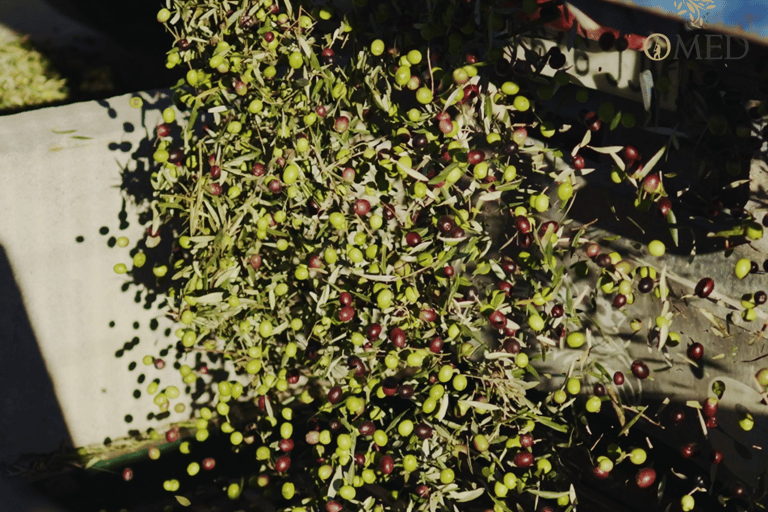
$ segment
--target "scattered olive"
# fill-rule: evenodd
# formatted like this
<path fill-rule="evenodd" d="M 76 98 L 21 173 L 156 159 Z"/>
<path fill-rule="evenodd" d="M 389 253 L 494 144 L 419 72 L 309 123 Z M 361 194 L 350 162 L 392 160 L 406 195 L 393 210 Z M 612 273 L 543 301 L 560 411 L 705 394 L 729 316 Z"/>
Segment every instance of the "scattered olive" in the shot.
<path fill-rule="evenodd" d="M 714 289 L 715 284 L 713 278 L 705 277 L 700 280 L 697 284 L 695 288 L 695 295 L 702 298 L 706 298 L 711 294 Z"/>
<path fill-rule="evenodd" d="M 640 360 L 637 360 L 632 363 L 631 369 L 634 376 L 639 379 L 646 379 L 650 374 L 649 368 L 646 363 Z"/>
<path fill-rule="evenodd" d="M 655 283 L 653 279 L 649 277 L 644 277 L 639 281 L 638 286 L 638 290 L 642 293 L 648 293 L 652 290 L 655 285 Z"/>
<path fill-rule="evenodd" d="M 639 488 L 644 489 L 648 488 L 653 485 L 656 479 L 656 471 L 652 468 L 643 468 L 637 473 L 636 478 L 636 482 Z"/>

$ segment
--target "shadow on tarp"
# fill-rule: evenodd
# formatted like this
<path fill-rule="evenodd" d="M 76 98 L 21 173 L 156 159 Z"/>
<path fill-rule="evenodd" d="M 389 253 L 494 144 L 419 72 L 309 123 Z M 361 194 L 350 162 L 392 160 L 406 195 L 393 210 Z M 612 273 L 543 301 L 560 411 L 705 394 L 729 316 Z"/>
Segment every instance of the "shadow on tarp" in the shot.
<path fill-rule="evenodd" d="M 123 293 L 134 289 L 136 303 L 143 303 L 144 309 L 151 309 L 169 288 L 172 269 L 161 279 L 156 278 L 152 270 L 157 265 L 169 264 L 173 250 L 177 227 L 167 223 L 160 226 L 159 243 L 155 247 L 149 234 L 152 218 L 150 204 L 154 196 L 154 191 L 149 177 L 155 170 L 152 156 L 156 149 L 155 126 L 148 126 L 146 119 L 148 111 L 161 111 L 173 105 L 170 90 L 154 90 L 141 95 L 143 99 L 141 126 L 134 126 L 130 123 L 124 123 L 124 131 L 128 133 L 138 130 L 144 131 L 144 135 L 136 145 L 126 142 L 111 142 L 108 147 L 112 152 L 130 154 L 130 161 L 120 169 L 121 191 L 123 197 L 121 209 L 117 214 L 121 230 L 128 227 L 128 207 L 138 212 L 138 222 L 148 230 L 130 251 L 131 258 L 141 251 L 146 255 L 148 261 L 140 268 L 131 268 L 129 275 L 131 279 L 122 286 Z M 105 108 L 109 117 L 116 118 L 117 112 L 107 99 L 97 101 L 99 105 Z M 173 135 L 180 135 L 177 128 Z"/>
<path fill-rule="evenodd" d="M 0 247 L 0 360 L 3 366 L 0 379 L 0 474 L 22 471 L 41 457 L 36 455 L 60 450 L 72 446 L 71 437 L 55 394 L 55 390 L 26 311 L 23 298 L 4 248 Z"/>

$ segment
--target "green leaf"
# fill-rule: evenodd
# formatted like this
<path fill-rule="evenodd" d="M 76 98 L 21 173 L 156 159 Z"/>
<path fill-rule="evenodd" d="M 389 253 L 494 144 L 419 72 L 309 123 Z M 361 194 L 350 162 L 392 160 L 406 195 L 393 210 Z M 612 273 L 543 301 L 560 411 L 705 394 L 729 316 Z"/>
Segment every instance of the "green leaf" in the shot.
<path fill-rule="evenodd" d="M 216 304 L 222 302 L 224 293 L 222 292 L 214 292 L 195 298 L 198 304 Z"/>
<path fill-rule="evenodd" d="M 454 162 L 449 165 L 440 173 L 431 179 L 427 182 L 431 185 L 437 184 L 445 180 L 450 172 L 454 169 L 458 167 L 458 163 Z"/>
<path fill-rule="evenodd" d="M 569 429 L 567 426 L 556 422 L 549 418 L 544 416 L 537 416 L 536 421 L 552 429 L 562 433 L 567 433 Z"/>
<path fill-rule="evenodd" d="M 669 209 L 666 218 L 669 225 L 669 231 L 675 246 L 679 246 L 679 230 L 677 226 L 677 220 L 675 215 L 672 209 Z"/>
<path fill-rule="evenodd" d="M 642 416 L 648 406 L 643 406 L 639 408 L 639 412 L 625 425 L 618 435 L 618 436 L 627 435 L 628 431 Z"/>
<path fill-rule="evenodd" d="M 551 491 L 543 491 L 535 489 L 529 489 L 531 488 L 525 490 L 534 495 L 541 497 L 545 499 L 550 499 L 555 500 L 563 496 L 568 496 L 570 493 L 570 491 L 563 491 L 559 492 Z"/>
<path fill-rule="evenodd" d="M 477 489 L 469 491 L 457 492 L 452 492 L 448 494 L 448 497 L 458 502 L 466 502 L 474 500 L 481 496 L 484 493 L 485 489 L 481 487 Z"/>
<path fill-rule="evenodd" d="M 617 112 L 610 124 L 609 130 L 610 128 L 611 132 L 617 128 L 619 124 L 621 119 L 622 113 L 620 110 L 619 112 Z"/>
<path fill-rule="evenodd" d="M 476 401 L 468 400 L 459 400 L 458 403 L 460 405 L 468 406 L 472 407 L 481 412 L 488 412 L 498 410 L 501 408 L 496 405 L 488 403 Z"/>
<path fill-rule="evenodd" d="M 643 168 L 641 172 L 636 176 L 636 179 L 641 179 L 648 175 L 661 158 L 666 150 L 666 145 L 657 151 L 657 152 L 648 162 Z"/>

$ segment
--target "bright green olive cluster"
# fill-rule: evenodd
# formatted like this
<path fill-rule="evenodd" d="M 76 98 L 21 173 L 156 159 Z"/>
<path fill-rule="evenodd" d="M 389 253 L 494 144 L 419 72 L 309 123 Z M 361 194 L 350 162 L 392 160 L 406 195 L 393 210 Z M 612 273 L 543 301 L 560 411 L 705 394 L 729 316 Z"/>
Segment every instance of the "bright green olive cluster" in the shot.
<path fill-rule="evenodd" d="M 208 352 L 212 362 L 234 370 L 223 380 L 190 363 L 179 367 L 184 384 L 204 386 L 213 400 L 194 420 L 195 442 L 205 442 L 216 429 L 226 434 L 233 450 L 257 466 L 252 485 L 271 488 L 283 511 L 306 507 L 337 509 L 327 498 L 358 506 L 371 496 L 375 511 L 395 510 L 399 498 L 424 511 L 431 492 L 443 499 L 472 496 L 495 510 L 501 507 L 473 490 L 492 487 L 496 500 L 513 504 L 533 496 L 525 490 L 561 488 L 557 503 L 570 507 L 570 483 L 554 455 L 558 435 L 579 427 L 566 416 L 606 413 L 609 397 L 620 410 L 622 395 L 580 397 L 592 377 L 613 386 L 608 370 L 588 360 L 578 374 L 564 367 L 562 386 L 548 395 L 534 389 L 540 382 L 534 363 L 553 350 L 585 351 L 602 341 L 579 315 L 569 273 L 581 278 L 597 267 L 594 288 L 631 306 L 650 281 L 657 298 L 666 300 L 667 288 L 653 267 L 637 267 L 615 252 L 584 258 L 580 239 L 568 225 L 545 220 L 570 208 L 578 191 L 572 173 L 557 177 L 557 186 L 542 187 L 540 176 L 549 172 L 539 154 L 556 151 L 529 138 L 531 130 L 554 142 L 558 124 L 544 118 L 535 97 L 548 100 L 564 82 L 563 71 L 541 87 L 503 71 L 509 64 L 501 50 L 508 12 L 496 2 L 449 0 L 433 12 L 426 3 L 353 1 L 354 6 L 259 0 L 236 7 L 230 3 L 179 0 L 157 14 L 177 38 L 166 65 L 185 69 L 174 91 L 175 107 L 162 112 L 164 124 L 180 126 L 182 137 L 161 136 L 156 146 L 151 181 L 157 198 L 152 205 L 160 223 L 174 226 L 177 245 L 171 260 L 151 269 L 170 289 L 170 309 L 181 324 L 176 333 L 182 353 Z M 484 203 L 497 204 L 511 218 L 504 243 L 495 243 L 485 220 Z M 162 409 L 181 394 L 180 389 L 152 382 L 147 390 Z M 290 477 L 297 465 L 309 471 L 315 485 L 294 485 Z M 241 404 L 256 405 L 254 424 L 237 423 Z M 392 492 L 392 501 L 372 497 L 365 485 L 377 483 Z M 120 263 L 113 270 L 122 275 L 146 265 L 145 253 L 133 257 L 133 270 Z M 661 197 L 664 188 L 638 187 L 641 201 Z M 669 314 L 657 317 L 657 328 L 674 341 Z M 656 239 L 647 248 L 652 257 L 663 258 L 667 245 Z M 242 483 L 230 483 L 225 492 L 234 501 L 243 495 Z M 401 495 L 402 480 L 419 478 L 415 493 Z M 499 350 L 480 344 L 482 330 L 499 341 Z M 312 453 L 300 462 L 293 446 L 304 441 Z M 190 477 L 201 476 L 199 461 L 186 465 Z M 613 105 L 601 107 L 600 119 L 614 119 Z M 605 459 L 599 469 L 609 473 L 615 460 Z M 401 19 L 419 20 L 414 27 L 401 27 Z M 182 453 L 193 455 L 194 445 L 182 445 Z M 563 264 L 575 253 L 576 265 Z M 477 48 L 494 48 L 478 57 Z"/>

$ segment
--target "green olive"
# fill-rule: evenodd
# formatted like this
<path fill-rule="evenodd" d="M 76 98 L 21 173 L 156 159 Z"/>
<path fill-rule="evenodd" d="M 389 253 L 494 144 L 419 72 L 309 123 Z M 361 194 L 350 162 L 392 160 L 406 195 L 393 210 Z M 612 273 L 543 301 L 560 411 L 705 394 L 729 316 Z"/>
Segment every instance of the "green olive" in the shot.
<path fill-rule="evenodd" d="M 743 279 L 750 273 L 751 269 L 751 261 L 745 258 L 741 258 L 743 259 L 738 260 L 735 266 L 735 274 L 738 279 Z"/>

